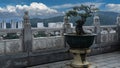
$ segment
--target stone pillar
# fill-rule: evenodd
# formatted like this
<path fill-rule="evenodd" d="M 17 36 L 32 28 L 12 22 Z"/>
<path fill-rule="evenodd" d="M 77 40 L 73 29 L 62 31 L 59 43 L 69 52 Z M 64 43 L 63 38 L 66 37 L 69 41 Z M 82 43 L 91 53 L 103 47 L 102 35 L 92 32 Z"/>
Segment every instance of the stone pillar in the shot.
<path fill-rule="evenodd" d="M 24 22 L 23 20 L 24 25 L 23 32 L 23 45 L 22 43 L 23 47 L 23 52 L 31 52 L 32 50 L 32 33 L 30 21 L 28 14 L 28 12 L 26 11 L 23 18 Z"/>
<path fill-rule="evenodd" d="M 23 27 L 23 23 L 22 22 L 18 22 L 18 28 L 22 28 Z"/>
<path fill-rule="evenodd" d="M 97 35 L 95 39 L 95 43 L 100 43 L 101 38 L 100 37 L 100 31 L 101 33 L 100 24 L 100 20 L 98 15 L 95 15 L 93 20 L 94 24 L 94 31 Z"/>
<path fill-rule="evenodd" d="M 65 16 L 64 18 L 64 22 L 63 26 L 64 30 L 64 33 L 72 33 L 71 23 L 70 25 L 69 21 L 69 17 Z"/>
<path fill-rule="evenodd" d="M 117 23 L 116 21 L 117 28 L 116 32 L 117 31 L 118 40 L 120 40 L 120 13 L 117 17 Z"/>
<path fill-rule="evenodd" d="M 2 25 L 2 29 L 6 29 L 6 23 L 3 19 Z"/>

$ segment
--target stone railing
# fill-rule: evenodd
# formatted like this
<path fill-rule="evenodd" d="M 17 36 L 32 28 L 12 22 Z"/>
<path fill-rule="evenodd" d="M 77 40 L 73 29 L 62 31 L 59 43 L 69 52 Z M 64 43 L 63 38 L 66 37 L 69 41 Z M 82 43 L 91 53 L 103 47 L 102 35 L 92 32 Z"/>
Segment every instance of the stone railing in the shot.
<path fill-rule="evenodd" d="M 65 47 L 64 46 L 64 42 L 63 31 L 65 29 L 61 28 L 51 28 L 45 27 L 47 28 L 34 28 L 30 29 L 32 30 L 32 35 L 33 35 L 38 32 L 41 31 L 47 32 L 45 33 L 49 36 L 45 37 L 38 37 L 36 38 L 32 37 L 34 38 L 33 41 L 32 47 L 32 51 L 36 51 L 48 49 L 61 48 Z M 0 54 L 6 53 L 5 54 L 9 53 L 13 53 L 22 52 L 22 30 L 24 29 L 0 29 L 0 34 L 4 34 L 2 35 L 9 33 L 18 33 L 20 34 L 20 38 L 19 39 L 15 39 L 1 40 L 0 43 Z M 114 25 L 108 26 L 110 25 L 106 26 L 108 25 L 104 26 L 99 27 L 101 28 L 100 36 L 99 40 L 100 39 L 99 43 L 95 43 L 95 44 L 99 44 L 112 42 L 116 42 L 118 39 L 118 35 L 116 30 L 116 26 Z M 84 26 L 85 31 L 89 32 L 94 33 L 94 26 Z M 54 36 L 50 37 L 49 34 L 51 32 L 56 32 L 56 31 L 60 33 L 59 36 Z M 74 28 L 72 28 L 72 29 L 74 33 Z M 15 49 L 12 49 L 13 48 Z"/>
<path fill-rule="evenodd" d="M 19 53 L 23 51 L 22 34 L 23 29 L 0 29 L 0 34 L 2 35 L 6 35 L 8 33 L 18 33 L 20 37 L 19 39 L 1 39 L 0 42 L 0 54 L 8 54 L 15 53 Z M 34 36 L 33 37 L 32 44 L 32 50 L 33 52 L 38 51 L 52 49 L 50 50 L 54 49 L 58 49 L 66 47 L 64 45 L 64 37 L 62 36 L 53 36 L 49 37 L 51 36 L 44 37 L 40 37 L 34 38 Z M 40 29 L 34 28 L 30 29 L 32 30 L 32 36 L 33 34 L 34 35 L 34 33 L 41 31 L 45 31 L 47 34 L 48 36 L 50 32 L 56 32 L 54 31 L 61 32 L 61 35 L 63 30 L 62 28 L 40 28 L 42 29 L 38 28 Z"/>

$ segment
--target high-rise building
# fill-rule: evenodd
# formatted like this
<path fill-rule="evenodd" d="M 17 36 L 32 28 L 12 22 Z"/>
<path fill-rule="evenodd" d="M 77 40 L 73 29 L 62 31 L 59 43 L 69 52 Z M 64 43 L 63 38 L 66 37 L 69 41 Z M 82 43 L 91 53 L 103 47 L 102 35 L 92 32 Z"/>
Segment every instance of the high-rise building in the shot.
<path fill-rule="evenodd" d="M 16 29 L 16 22 L 15 22 L 11 20 L 11 27 L 12 29 Z"/>
<path fill-rule="evenodd" d="M 18 28 L 23 28 L 23 23 L 22 22 L 18 22 Z"/>
<path fill-rule="evenodd" d="M 6 29 L 6 22 L 3 20 L 2 24 L 0 25 L 2 25 L 2 29 Z"/>
<path fill-rule="evenodd" d="M 44 26 L 43 22 L 38 22 L 37 24 L 37 28 L 43 28 Z"/>

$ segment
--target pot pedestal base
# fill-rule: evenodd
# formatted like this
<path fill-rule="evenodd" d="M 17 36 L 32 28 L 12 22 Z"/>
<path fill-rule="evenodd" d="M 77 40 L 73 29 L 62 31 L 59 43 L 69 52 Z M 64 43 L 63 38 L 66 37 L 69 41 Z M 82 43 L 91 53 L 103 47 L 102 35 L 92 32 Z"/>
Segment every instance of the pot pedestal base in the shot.
<path fill-rule="evenodd" d="M 90 49 L 86 48 L 88 49 L 70 49 L 70 52 L 74 54 L 72 55 L 74 55 L 73 60 L 70 66 L 73 68 L 91 68 L 91 64 L 86 60 L 86 54 L 89 53 L 90 53 Z M 92 68 L 93 68 L 93 67 L 92 66 Z"/>

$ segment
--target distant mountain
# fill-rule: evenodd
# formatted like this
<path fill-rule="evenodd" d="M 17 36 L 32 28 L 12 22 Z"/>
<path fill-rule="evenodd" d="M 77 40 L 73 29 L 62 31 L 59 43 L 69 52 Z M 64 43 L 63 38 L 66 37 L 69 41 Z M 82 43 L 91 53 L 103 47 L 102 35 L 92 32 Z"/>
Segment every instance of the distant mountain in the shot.
<path fill-rule="evenodd" d="M 109 12 L 105 11 L 107 12 L 100 12 L 97 14 L 101 17 L 100 18 L 101 25 L 112 25 L 116 24 L 116 18 L 118 15 L 118 13 L 113 12 Z"/>
<path fill-rule="evenodd" d="M 100 24 L 103 25 L 114 25 L 116 22 L 116 18 L 118 14 L 119 13 L 105 11 L 101 11 L 97 13 L 99 15 L 100 19 Z M 44 24 L 44 26 L 48 26 L 48 23 L 53 22 L 63 22 L 63 20 L 64 16 L 56 16 L 58 17 L 54 17 L 45 19 L 36 18 L 30 19 L 30 20 L 32 27 L 36 27 L 38 22 L 43 22 Z M 85 25 L 93 25 L 93 15 L 91 18 L 90 16 L 87 20 Z M 70 21 L 71 22 L 75 25 L 75 20 L 79 18 L 77 17 L 75 18 L 71 18 Z"/>

